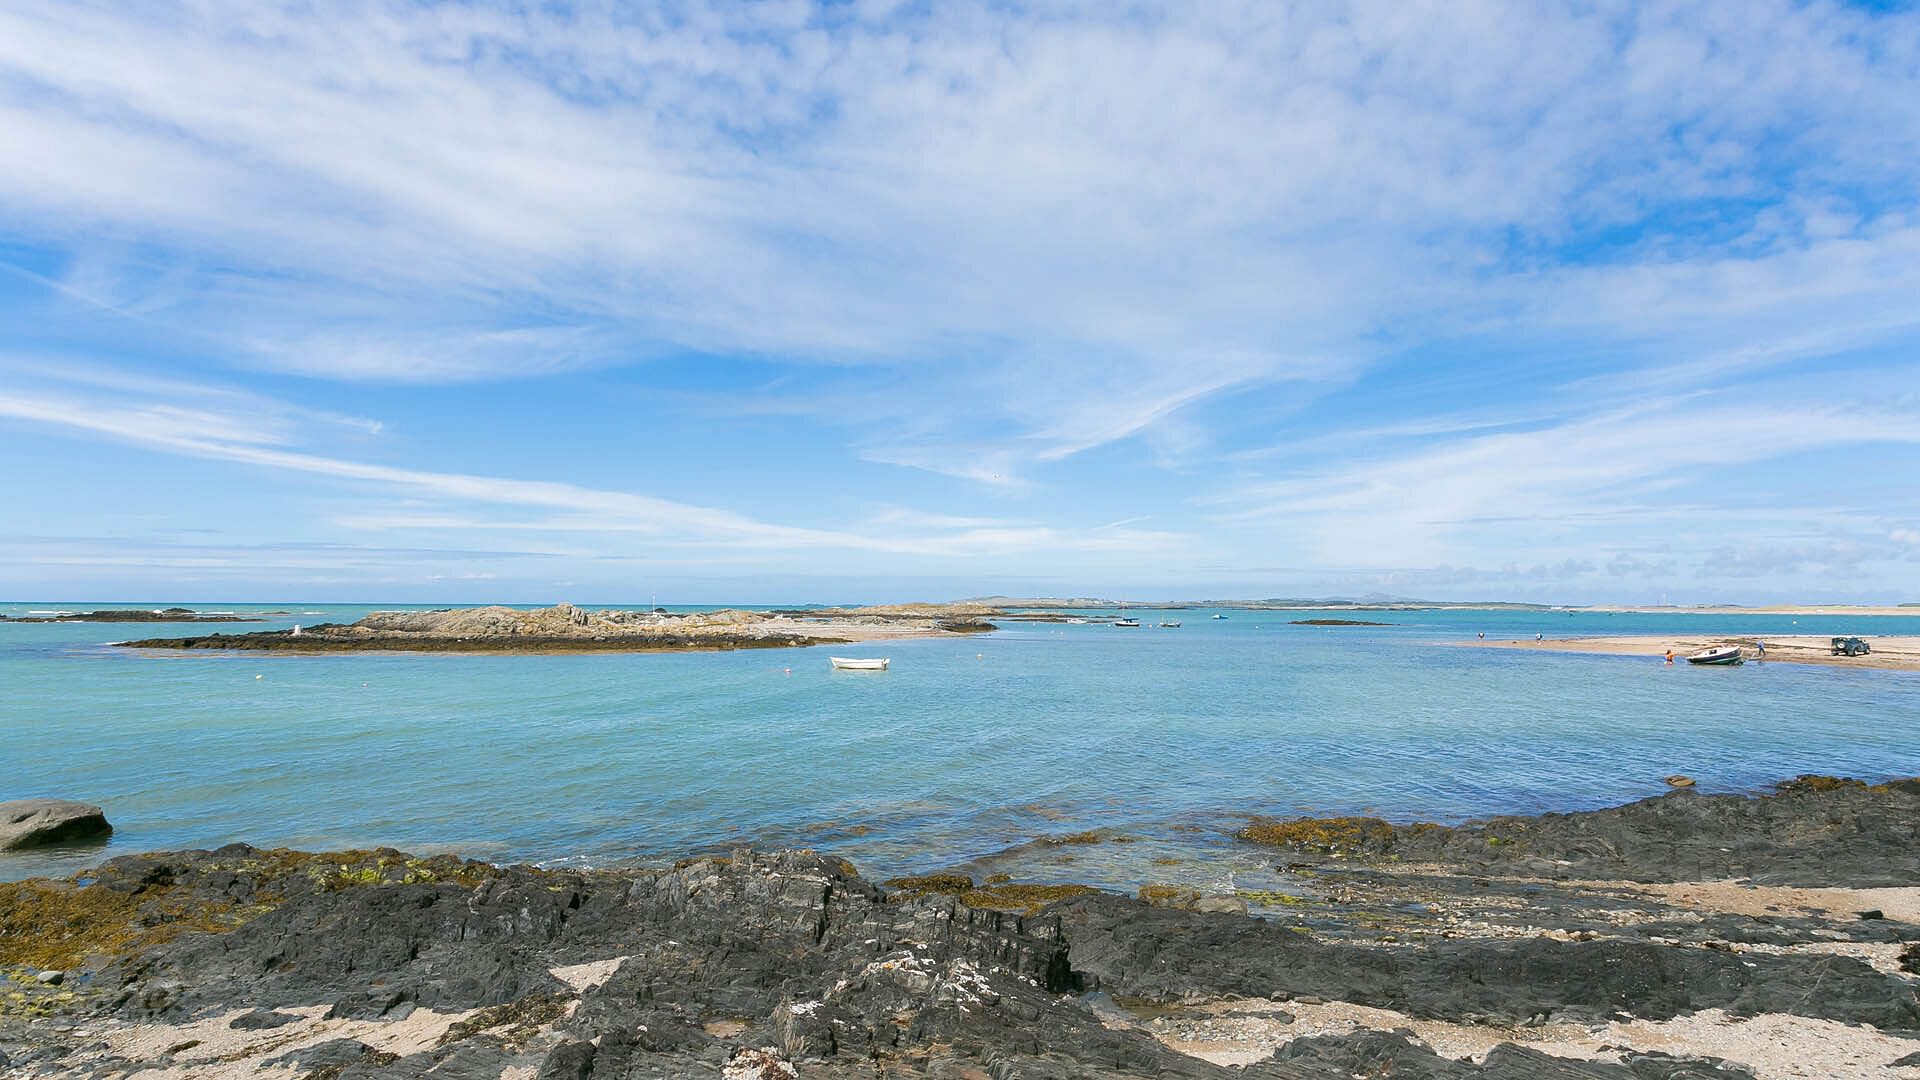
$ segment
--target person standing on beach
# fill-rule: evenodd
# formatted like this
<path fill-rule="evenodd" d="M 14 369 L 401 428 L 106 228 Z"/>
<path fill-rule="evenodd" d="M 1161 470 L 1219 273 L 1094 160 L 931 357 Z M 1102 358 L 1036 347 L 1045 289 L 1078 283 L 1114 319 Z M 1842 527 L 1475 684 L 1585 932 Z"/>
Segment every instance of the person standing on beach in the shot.
<path fill-rule="evenodd" d="M 1675 656 L 1673 649 L 1669 648 L 1665 654 L 1665 663 L 1668 667 L 1674 664 Z"/>

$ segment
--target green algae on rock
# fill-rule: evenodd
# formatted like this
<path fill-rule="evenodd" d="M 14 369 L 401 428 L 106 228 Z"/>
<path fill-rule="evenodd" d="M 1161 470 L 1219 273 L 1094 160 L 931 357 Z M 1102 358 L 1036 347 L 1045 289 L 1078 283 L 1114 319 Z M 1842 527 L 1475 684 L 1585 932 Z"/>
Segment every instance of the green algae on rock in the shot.
<path fill-rule="evenodd" d="M 1033 915 L 1058 902 L 1097 893 L 1097 889 L 1081 884 L 1045 885 L 1014 883 L 1006 883 L 967 890 L 959 895 L 960 901 L 970 908 Z"/>
<path fill-rule="evenodd" d="M 1091 887 L 1077 884 L 1043 885 L 1010 882 L 1005 875 L 995 875 L 983 884 L 977 886 L 970 876 L 954 873 L 937 873 L 926 875 L 889 879 L 881 884 L 890 891 L 889 899 L 898 902 L 939 895 L 953 896 L 969 908 L 1032 915 L 1053 903 L 1098 892 Z"/>
<path fill-rule="evenodd" d="M 65 881 L 38 879 L 0 884 L 0 963 L 66 971 L 129 957 L 191 932 L 222 933 L 236 928 L 306 892 L 336 892 L 357 887 L 449 882 L 473 888 L 498 872 L 488 864 L 445 855 L 419 859 L 391 849 L 321 853 L 233 845 L 213 852 L 151 853 L 121 857 Z"/>
<path fill-rule="evenodd" d="M 1258 820 L 1239 831 L 1238 837 L 1259 844 L 1338 856 L 1358 854 L 1382 855 L 1391 848 L 1396 834 L 1395 827 L 1382 819 L 1371 817 L 1334 817 L 1328 818 L 1285 820 Z"/>
<path fill-rule="evenodd" d="M 953 873 L 936 873 L 925 875 L 892 878 L 882 882 L 883 887 L 893 891 L 895 898 L 915 898 L 930 895 L 950 894 L 957 895 L 973 889 L 976 885 L 970 876 Z"/>

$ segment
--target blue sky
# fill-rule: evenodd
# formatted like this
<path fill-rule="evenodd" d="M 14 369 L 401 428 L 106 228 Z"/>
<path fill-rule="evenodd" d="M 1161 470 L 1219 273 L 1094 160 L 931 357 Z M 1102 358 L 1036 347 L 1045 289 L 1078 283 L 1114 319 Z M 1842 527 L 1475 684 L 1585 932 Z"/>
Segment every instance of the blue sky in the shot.
<path fill-rule="evenodd" d="M 900 4 L 57 4 L 16 0 L 0 20 L 0 597 L 685 602 L 941 598 L 993 592 L 1151 596 L 1400 595 L 1572 602 L 1920 601 L 1920 15 L 1910 5 L 1810 3 Z"/>

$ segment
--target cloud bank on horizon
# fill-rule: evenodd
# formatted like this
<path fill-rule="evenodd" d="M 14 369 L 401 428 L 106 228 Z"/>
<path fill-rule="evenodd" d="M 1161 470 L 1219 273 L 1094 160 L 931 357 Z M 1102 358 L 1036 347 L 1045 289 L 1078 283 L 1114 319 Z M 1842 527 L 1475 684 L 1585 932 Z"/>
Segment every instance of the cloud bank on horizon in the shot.
<path fill-rule="evenodd" d="M 22 598 L 861 599 L 982 593 L 1347 594 L 1576 601 L 1920 600 L 1920 10 L 1862 3 L 1132 5 L 819 3 L 601 5 L 196 3 L 112 6 L 18 0 L 0 20 L 0 454 L 7 462 L 0 593 Z"/>

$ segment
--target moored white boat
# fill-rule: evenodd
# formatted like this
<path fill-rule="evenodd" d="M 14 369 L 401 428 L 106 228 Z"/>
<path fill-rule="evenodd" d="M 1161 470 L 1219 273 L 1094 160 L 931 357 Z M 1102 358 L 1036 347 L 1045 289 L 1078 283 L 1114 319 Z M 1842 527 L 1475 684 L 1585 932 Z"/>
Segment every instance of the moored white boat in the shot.
<path fill-rule="evenodd" d="M 1140 626 L 1139 620 L 1132 618 L 1120 618 L 1111 624 L 1116 627 L 1131 628 L 1136 628 Z"/>
<path fill-rule="evenodd" d="M 1737 665 L 1743 663 L 1740 647 L 1736 645 L 1730 645 L 1703 650 L 1689 655 L 1685 658 L 1689 664 L 1700 665 Z"/>
<path fill-rule="evenodd" d="M 883 671 L 888 669 L 890 662 L 890 658 L 859 658 L 829 657 L 831 665 L 836 670 L 871 671 Z"/>
<path fill-rule="evenodd" d="M 1169 620 L 1160 622 L 1159 625 L 1162 628 L 1179 628 L 1181 625 L 1180 621 Z"/>

